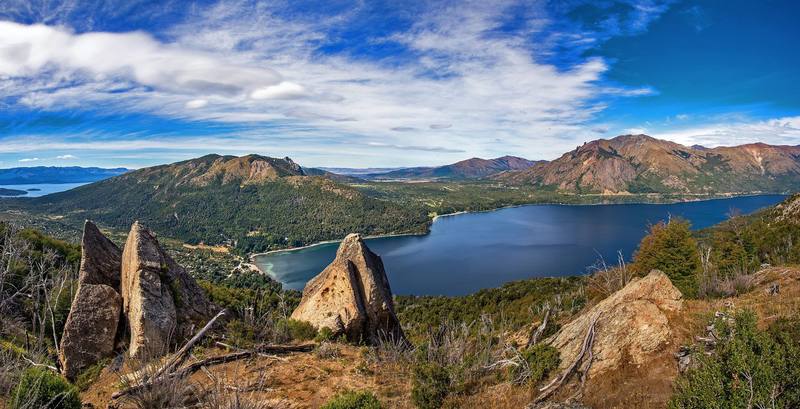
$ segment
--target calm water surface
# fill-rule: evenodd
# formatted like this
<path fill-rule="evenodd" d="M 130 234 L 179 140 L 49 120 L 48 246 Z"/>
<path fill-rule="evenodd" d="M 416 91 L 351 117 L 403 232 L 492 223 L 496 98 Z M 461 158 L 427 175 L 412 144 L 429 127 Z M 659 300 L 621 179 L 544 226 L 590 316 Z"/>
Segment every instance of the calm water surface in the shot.
<path fill-rule="evenodd" d="M 602 256 L 609 263 L 615 262 L 618 250 L 629 258 L 650 225 L 671 216 L 679 216 L 691 221 L 694 228 L 704 228 L 724 220 L 732 208 L 747 213 L 775 204 L 785 197 L 780 195 L 765 195 L 664 205 L 632 204 L 580 206 L 562 205 L 534 205 L 503 209 L 490 212 L 455 215 L 437 219 L 428 235 L 377 238 L 367 240 L 368 246 L 383 259 L 393 291 L 398 294 L 437 295 L 463 295 L 483 288 L 499 286 L 506 282 L 525 278 L 582 274 Z M 338 243 L 329 243 L 302 249 L 257 256 L 255 261 L 260 268 L 283 283 L 285 287 L 300 289 L 334 259 Z"/>
<path fill-rule="evenodd" d="M 89 182 L 85 182 L 81 183 L 72 183 L 50 184 L 28 184 L 6 185 L 0 185 L 0 188 L 4 188 L 11 189 L 28 191 L 27 195 L 15 196 L 18 197 L 38 197 L 53 193 L 65 191 L 87 184 Z M 28 190 L 33 189 L 35 190 Z"/>

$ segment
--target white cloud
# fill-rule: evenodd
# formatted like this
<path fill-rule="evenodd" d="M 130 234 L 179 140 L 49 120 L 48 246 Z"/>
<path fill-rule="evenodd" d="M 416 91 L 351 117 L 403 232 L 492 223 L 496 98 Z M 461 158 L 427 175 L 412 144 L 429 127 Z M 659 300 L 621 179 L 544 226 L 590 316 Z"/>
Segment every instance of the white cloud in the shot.
<path fill-rule="evenodd" d="M 257 89 L 250 94 L 251 98 L 258 100 L 263 99 L 290 99 L 302 97 L 306 94 L 305 88 L 298 84 L 284 81 L 278 84 Z"/>
<path fill-rule="evenodd" d="M 77 157 L 73 155 L 69 154 L 65 154 L 67 155 L 62 155 L 56 156 L 56 159 L 63 160 L 68 160 L 77 159 Z"/>
<path fill-rule="evenodd" d="M 718 122 L 703 125 L 673 129 L 662 132 L 654 132 L 653 136 L 671 140 L 689 146 L 697 144 L 709 147 L 724 146 L 731 146 L 750 143 L 758 141 L 766 141 L 772 144 L 800 145 L 800 116 L 759 120 L 733 120 L 726 118 Z"/>
<path fill-rule="evenodd" d="M 315 51 L 328 40 L 328 30 L 351 24 L 351 11 L 317 20 L 284 20 L 266 3 L 223 1 L 198 13 L 157 38 L 144 33 L 98 33 L 76 34 L 64 28 L 0 22 L 0 75 L 12 78 L 0 81 L 0 96 L 18 96 L 20 103 L 39 109 L 90 108 L 102 107 L 106 111 L 144 112 L 188 120 L 203 120 L 249 124 L 257 131 L 265 121 L 271 124 L 242 146 L 261 146 L 284 135 L 298 144 L 323 153 L 357 146 L 401 150 L 416 149 L 420 155 L 404 159 L 418 163 L 438 163 L 466 156 L 490 156 L 510 153 L 535 158 L 554 158 L 581 141 L 598 136 L 588 123 L 606 107 L 597 100 L 605 95 L 621 98 L 654 94 L 648 87 L 630 89 L 614 88 L 600 84 L 608 66 L 601 58 L 589 58 L 564 71 L 538 59 L 531 50 L 530 37 L 547 28 L 547 18 L 533 19 L 528 30 L 515 34 L 493 35 L 509 3 L 468 2 L 447 8 L 432 4 L 405 33 L 372 42 L 391 42 L 408 50 L 408 59 L 392 65 L 342 54 L 326 55 Z M 388 159 L 388 154 L 365 164 L 377 166 Z M 62 141 L 59 149 L 70 149 L 79 142 Z M 135 145 L 160 145 L 151 139 Z M 217 142 L 206 148 L 230 146 Z"/>
<path fill-rule="evenodd" d="M 35 158 L 27 158 L 19 159 L 18 162 L 24 162 L 22 163 L 28 162 L 32 162 L 41 160 L 37 157 L 33 157 Z"/>
<path fill-rule="evenodd" d="M 204 99 L 196 99 L 189 101 L 185 104 L 186 108 L 191 109 L 195 109 L 202 108 L 208 105 L 208 100 Z"/>
<path fill-rule="evenodd" d="M 75 34 L 63 29 L 39 24 L 29 25 L 0 21 L 0 75 L 11 77 L 22 77 L 33 76 L 53 65 L 68 73 L 73 71 L 90 76 L 97 81 L 117 77 L 129 79 L 139 84 L 177 94 L 234 96 L 247 94 L 253 90 L 280 83 L 282 77 L 273 70 L 262 67 L 253 67 L 220 58 L 220 56 L 161 43 L 144 32 L 120 33 L 97 33 Z"/>

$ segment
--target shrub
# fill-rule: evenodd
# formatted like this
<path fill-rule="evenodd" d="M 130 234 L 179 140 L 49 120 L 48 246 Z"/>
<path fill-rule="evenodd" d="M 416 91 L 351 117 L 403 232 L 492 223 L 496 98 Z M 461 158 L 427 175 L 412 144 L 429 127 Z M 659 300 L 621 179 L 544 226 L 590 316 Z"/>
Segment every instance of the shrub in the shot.
<path fill-rule="evenodd" d="M 517 383 L 523 383 L 536 384 L 547 378 L 551 371 L 557 368 L 560 363 L 560 355 L 557 349 L 551 346 L 543 344 L 536 344 L 520 353 L 522 361 L 520 365 L 511 367 L 511 379 Z"/>
<path fill-rule="evenodd" d="M 437 409 L 441 407 L 450 390 L 450 375 L 447 368 L 439 364 L 431 362 L 424 362 L 415 364 L 413 371 L 412 402 L 420 409 Z"/>
<path fill-rule="evenodd" d="M 380 409 L 381 405 L 378 399 L 372 393 L 364 391 L 349 391 L 339 394 L 334 397 L 324 405 L 323 404 L 322 409 Z"/>
<path fill-rule="evenodd" d="M 333 359 L 341 357 L 341 352 L 338 346 L 332 342 L 326 341 L 322 341 L 319 345 L 316 350 L 316 357 L 323 359 Z"/>
<path fill-rule="evenodd" d="M 698 291 L 697 276 L 701 269 L 701 262 L 697 243 L 692 236 L 689 222 L 683 220 L 671 219 L 668 223 L 661 222 L 655 225 L 651 226 L 649 234 L 643 238 L 634 256 L 634 269 L 640 274 L 646 274 L 655 269 L 663 271 L 677 288 L 687 297 L 695 297 Z"/>
<path fill-rule="evenodd" d="M 333 340 L 333 332 L 330 328 L 326 327 L 322 327 L 318 332 L 317 336 L 315 337 L 315 341 L 320 342 L 329 341 Z"/>
<path fill-rule="evenodd" d="M 286 328 L 290 337 L 295 340 L 312 340 L 316 338 L 318 333 L 314 326 L 307 322 L 290 319 L 282 322 Z"/>
<path fill-rule="evenodd" d="M 256 334 L 253 326 L 247 324 L 243 321 L 239 319 L 235 319 L 228 322 L 225 327 L 225 332 L 226 336 L 233 345 L 245 348 L 250 347 L 256 343 Z"/>
<path fill-rule="evenodd" d="M 768 332 L 757 329 L 755 313 L 745 311 L 738 314 L 732 319 L 718 319 L 713 326 L 719 333 L 719 340 L 713 355 L 700 357 L 699 365 L 678 379 L 674 394 L 668 405 L 670 409 L 767 407 L 772 408 L 800 408 L 800 370 L 796 363 L 800 356 L 800 348 L 797 344 L 797 337 L 800 333 L 800 325 L 774 325 Z"/>
<path fill-rule="evenodd" d="M 32 367 L 25 370 L 13 395 L 10 408 L 17 409 L 41 408 L 54 409 L 80 409 L 82 404 L 76 388 L 60 376 L 46 369 L 36 367 Z"/>

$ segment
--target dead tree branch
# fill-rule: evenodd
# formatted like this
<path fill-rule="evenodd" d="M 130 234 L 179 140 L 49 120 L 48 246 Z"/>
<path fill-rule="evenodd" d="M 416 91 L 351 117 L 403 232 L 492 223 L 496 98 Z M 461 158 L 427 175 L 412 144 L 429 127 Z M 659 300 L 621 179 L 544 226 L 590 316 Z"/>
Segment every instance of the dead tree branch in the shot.
<path fill-rule="evenodd" d="M 588 355 L 588 359 L 593 359 L 593 355 L 591 351 L 593 344 L 596 324 L 599 317 L 599 313 L 591 321 L 587 330 L 587 332 L 583 342 L 582 347 L 573 363 L 559 376 L 555 378 L 547 385 L 540 389 L 541 394 L 536 399 L 534 402 L 537 403 L 545 400 L 563 386 L 565 383 L 582 362 L 584 358 Z M 588 373 L 588 366 L 586 371 Z"/>

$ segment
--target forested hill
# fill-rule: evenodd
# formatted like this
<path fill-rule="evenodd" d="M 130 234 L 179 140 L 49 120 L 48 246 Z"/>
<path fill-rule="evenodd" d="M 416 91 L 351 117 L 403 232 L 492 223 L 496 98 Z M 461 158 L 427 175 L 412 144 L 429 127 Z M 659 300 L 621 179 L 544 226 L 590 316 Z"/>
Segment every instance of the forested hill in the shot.
<path fill-rule="evenodd" d="M 78 222 L 88 218 L 112 228 L 127 229 L 134 220 L 142 221 L 163 235 L 193 242 L 236 244 L 241 251 L 260 251 L 270 247 L 298 246 L 323 240 L 343 238 L 347 233 L 381 234 L 426 231 L 428 220 L 425 209 L 411 205 L 398 206 L 390 202 L 371 198 L 352 188 L 324 177 L 306 175 L 301 167 L 288 158 L 281 159 L 252 155 L 240 157 L 209 155 L 196 159 L 138 170 L 68 191 L 28 200 L 7 200 L 5 204 Z"/>

